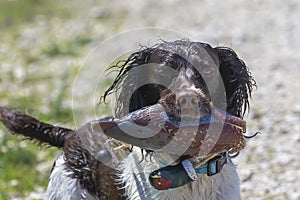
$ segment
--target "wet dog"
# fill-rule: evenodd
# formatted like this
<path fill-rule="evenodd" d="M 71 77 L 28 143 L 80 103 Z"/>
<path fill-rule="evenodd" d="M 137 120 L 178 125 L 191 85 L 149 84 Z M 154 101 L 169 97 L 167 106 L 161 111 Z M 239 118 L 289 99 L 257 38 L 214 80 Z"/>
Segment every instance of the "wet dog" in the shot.
<path fill-rule="evenodd" d="M 5 107 L 0 107 L 1 120 L 6 127 L 14 134 L 22 135 L 39 143 L 57 147 L 62 149 L 62 153 L 56 160 L 52 170 L 45 199 L 186 199 L 240 199 L 239 178 L 235 167 L 231 161 L 229 154 L 244 147 L 217 150 L 214 154 L 192 155 L 182 151 L 182 155 L 173 155 L 172 150 L 156 150 L 151 143 L 142 146 L 125 149 L 127 156 L 118 163 L 117 169 L 112 168 L 100 160 L 82 143 L 82 135 L 86 131 L 66 129 L 42 122 L 32 117 Z M 161 42 L 151 47 L 144 47 L 139 51 L 133 53 L 125 60 L 116 64 L 113 69 L 118 68 L 119 74 L 103 96 L 104 99 L 113 92 L 117 94 L 114 118 L 119 118 L 157 104 L 161 105 L 166 114 L 168 120 L 180 123 L 197 119 L 201 119 L 207 115 L 212 116 L 212 110 L 216 108 L 238 118 L 242 118 L 249 106 L 249 99 L 255 83 L 253 78 L 245 64 L 232 49 L 224 47 L 212 47 L 208 44 L 186 40 L 180 40 L 171 42 Z M 196 174 L 196 178 L 185 183 L 181 182 L 179 170 L 185 169 L 186 174 L 190 175 L 187 169 L 181 166 L 184 160 L 188 160 Z M 110 138 L 104 134 L 99 137 L 97 148 L 102 149 L 108 148 L 103 144 Z M 180 167 L 174 171 L 172 166 Z M 215 167 L 215 171 L 211 171 L 211 166 Z M 239 129 L 234 123 L 232 127 Z M 192 145 L 188 143 L 186 150 Z M 195 162 L 201 159 L 201 164 Z M 167 174 L 162 180 L 163 173 Z M 174 180 L 180 180 L 178 184 Z M 172 181 L 174 186 L 170 187 Z"/>

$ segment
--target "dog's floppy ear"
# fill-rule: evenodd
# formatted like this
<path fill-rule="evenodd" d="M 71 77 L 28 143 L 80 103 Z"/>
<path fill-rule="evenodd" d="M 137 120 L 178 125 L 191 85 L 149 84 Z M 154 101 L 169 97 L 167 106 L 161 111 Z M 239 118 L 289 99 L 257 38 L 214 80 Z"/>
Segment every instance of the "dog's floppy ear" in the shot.
<path fill-rule="evenodd" d="M 128 113 L 136 110 L 148 105 L 151 105 L 156 103 L 160 97 L 161 86 L 155 84 L 144 84 L 152 74 L 151 70 L 151 66 L 147 67 L 142 67 L 140 71 L 138 66 L 142 66 L 145 64 L 158 62 L 158 60 L 150 60 L 150 56 L 156 55 L 156 48 L 145 48 L 131 54 L 126 60 L 122 61 L 111 67 L 112 68 L 116 68 L 120 71 L 113 83 L 106 91 L 103 97 L 104 102 L 106 97 L 114 91 L 117 92 L 118 99 L 116 103 L 115 112 L 117 116 L 122 116 Z"/>
<path fill-rule="evenodd" d="M 245 64 L 237 55 L 232 49 L 224 47 L 216 47 L 217 52 L 219 57 L 220 67 L 220 74 L 221 74 L 226 92 L 227 108 L 227 112 L 228 112 L 242 118 L 249 106 L 249 98 L 251 97 L 251 93 L 253 88 L 256 84 L 251 74 Z"/>

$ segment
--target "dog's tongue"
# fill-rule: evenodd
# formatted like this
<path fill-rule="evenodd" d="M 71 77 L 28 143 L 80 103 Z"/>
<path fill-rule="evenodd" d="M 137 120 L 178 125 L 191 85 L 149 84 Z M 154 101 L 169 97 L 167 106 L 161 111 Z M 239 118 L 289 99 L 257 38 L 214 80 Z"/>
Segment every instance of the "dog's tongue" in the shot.
<path fill-rule="evenodd" d="M 94 130 L 100 129 L 108 136 L 129 144 L 145 149 L 160 152 L 169 153 L 174 155 L 187 156 L 192 156 L 194 155 L 203 156 L 214 153 L 229 151 L 232 153 L 239 151 L 244 147 L 244 142 L 243 133 L 245 130 L 245 121 L 216 108 L 212 108 L 211 115 L 207 115 L 198 119 L 183 119 L 179 120 L 168 116 L 163 107 L 159 104 L 155 104 L 155 105 L 143 108 L 133 112 L 121 118 L 105 118 L 91 122 Z"/>

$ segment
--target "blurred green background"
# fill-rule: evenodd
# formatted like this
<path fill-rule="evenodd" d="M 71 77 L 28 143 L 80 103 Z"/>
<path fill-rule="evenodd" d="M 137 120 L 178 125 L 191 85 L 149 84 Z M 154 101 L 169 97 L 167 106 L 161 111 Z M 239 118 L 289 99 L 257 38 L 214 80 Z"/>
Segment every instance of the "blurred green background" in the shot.
<path fill-rule="evenodd" d="M 105 36 L 104 31 L 95 30 L 91 24 L 100 24 L 104 26 L 114 23 L 113 29 L 118 26 L 118 22 L 112 22 L 109 18 L 109 13 L 104 12 L 94 16 L 90 16 L 91 11 L 85 8 L 92 8 L 94 2 L 60 0 L 56 1 L 46 0 L 0 0 L 0 104 L 9 106 L 20 110 L 36 117 L 43 121 L 73 128 L 71 94 L 72 96 L 72 86 L 81 62 L 98 40 Z M 10 135 L 6 129 L 0 123 L 0 199 L 40 199 L 47 185 L 50 172 L 53 162 L 59 150 L 54 148 L 38 147 L 32 142 Z"/>

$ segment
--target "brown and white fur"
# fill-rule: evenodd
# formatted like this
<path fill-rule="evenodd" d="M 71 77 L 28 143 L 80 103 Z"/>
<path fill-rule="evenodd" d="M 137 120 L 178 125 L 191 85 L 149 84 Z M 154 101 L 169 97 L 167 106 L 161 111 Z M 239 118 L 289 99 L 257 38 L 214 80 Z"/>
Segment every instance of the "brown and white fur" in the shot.
<path fill-rule="evenodd" d="M 232 162 L 229 162 L 225 165 L 220 173 L 210 177 L 206 175 L 199 175 L 197 180 L 176 189 L 162 190 L 156 190 L 149 184 L 148 177 L 150 172 L 159 168 L 159 164 L 149 160 L 139 163 L 142 158 L 139 150 L 136 150 L 126 158 L 119 168 L 122 172 L 120 177 L 124 184 L 126 195 L 128 195 L 129 199 L 142 199 L 140 200 L 149 199 L 157 200 L 155 199 L 171 200 L 176 199 L 197 200 L 201 199 L 205 200 L 210 199 L 229 199 L 236 200 L 241 199 L 240 194 L 240 181 L 235 167 Z"/>
<path fill-rule="evenodd" d="M 133 200 L 170 199 L 204 200 L 211 199 L 237 200 L 241 198 L 239 186 L 240 182 L 235 166 L 229 158 L 220 173 L 213 176 L 199 175 L 197 180 L 180 187 L 163 191 L 154 189 L 148 181 L 149 173 L 159 168 L 160 164 L 154 159 L 147 158 L 139 147 L 133 147 L 132 151 L 120 164 L 116 170 L 108 167 L 96 159 L 82 144 L 80 135 L 82 132 L 55 126 L 41 122 L 34 118 L 20 112 L 12 110 L 6 107 L 0 107 L 0 119 L 7 128 L 14 134 L 22 135 L 30 139 L 34 139 L 40 144 L 46 144 L 60 148 L 64 151 L 56 160 L 51 173 L 45 199 L 129 199 Z M 221 107 L 227 112 L 242 118 L 249 105 L 248 100 L 255 83 L 244 62 L 238 58 L 237 54 L 233 50 L 223 47 L 213 47 L 204 43 L 185 40 L 180 40 L 172 42 L 162 42 L 152 47 L 142 49 L 130 55 L 127 60 L 116 65 L 121 70 L 111 87 L 104 93 L 104 98 L 113 92 L 118 93 L 115 115 L 119 117 L 148 105 L 152 105 L 160 101 L 163 97 L 168 100 L 162 102 L 169 106 L 175 106 L 178 110 L 178 103 L 181 92 L 187 91 L 192 87 L 202 92 L 196 103 L 201 104 L 203 99 L 217 107 Z M 157 79 L 165 80 L 164 85 L 156 84 L 147 84 L 137 88 L 126 86 L 138 85 L 145 79 L 153 81 L 158 76 L 162 76 Z M 150 64 L 148 73 L 138 74 L 139 66 L 152 63 L 157 64 L 163 68 L 152 69 Z M 174 76 L 163 71 L 166 66 L 178 72 Z M 180 88 L 178 92 L 172 88 Z M 205 69 L 200 68 L 204 63 Z M 129 75 L 132 71 L 135 76 Z M 185 99 L 189 95 L 183 95 Z M 172 97 L 174 90 L 176 94 Z M 200 69 L 194 66 L 199 65 Z"/>

